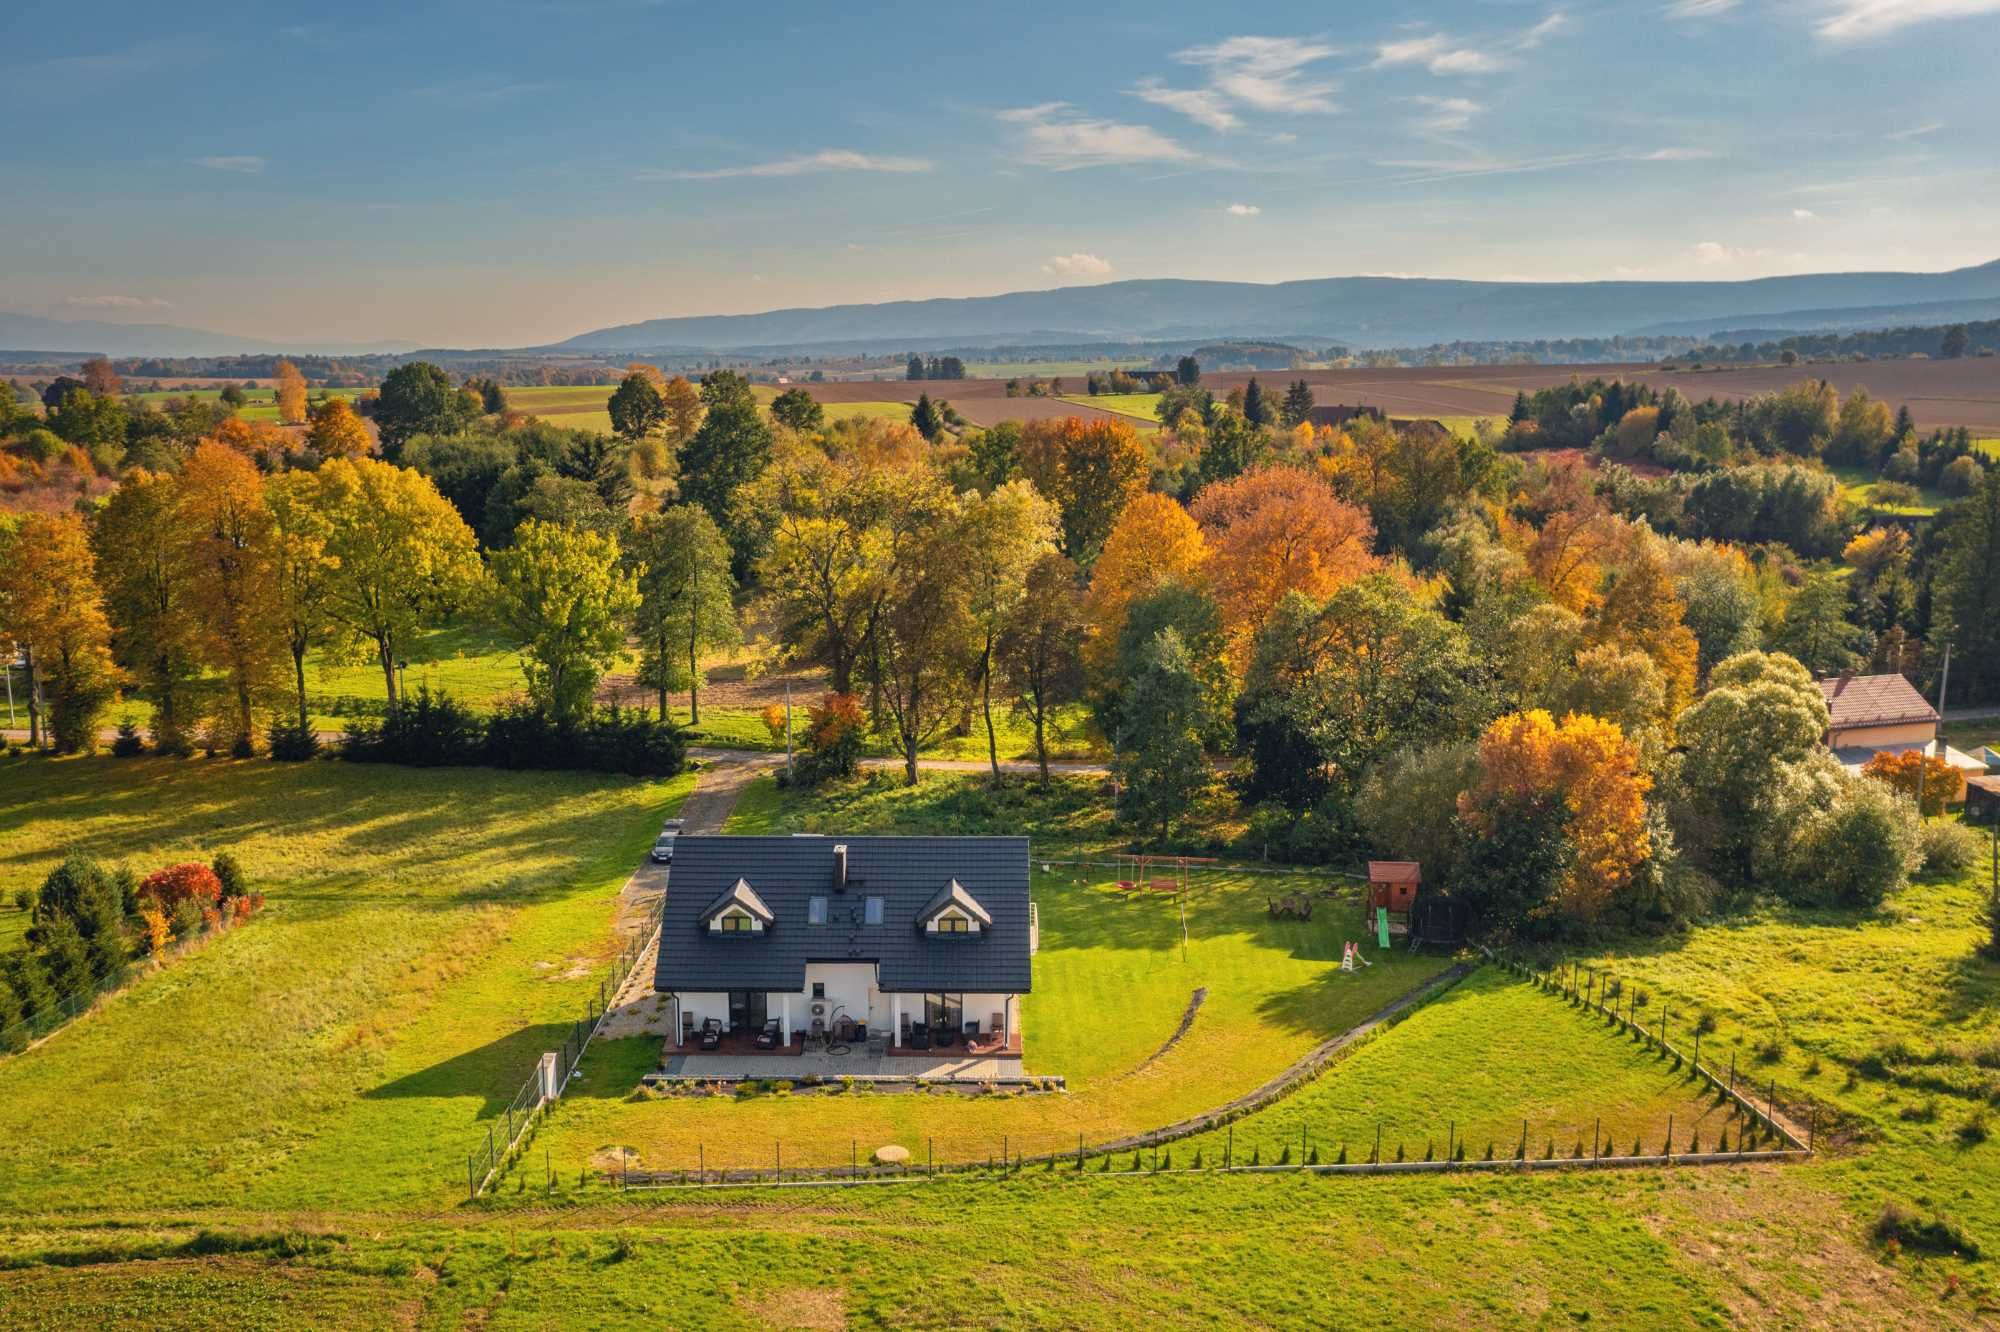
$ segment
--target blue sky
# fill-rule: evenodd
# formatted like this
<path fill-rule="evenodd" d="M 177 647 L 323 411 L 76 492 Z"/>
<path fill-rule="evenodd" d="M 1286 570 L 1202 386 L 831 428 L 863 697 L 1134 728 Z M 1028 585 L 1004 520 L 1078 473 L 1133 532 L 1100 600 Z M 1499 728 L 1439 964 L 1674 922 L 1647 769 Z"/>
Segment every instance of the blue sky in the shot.
<path fill-rule="evenodd" d="M 2000 0 L 1479 0 L 1419 5 L 1096 3 L 1070 6 L 710 5 L 587 0 L 287 6 L 16 1 L 7 20 L 10 74 L 0 82 L 0 308 L 65 317 L 182 323 L 271 338 L 410 339 L 452 345 L 519 345 L 646 317 L 1014 290 L 1155 275 L 1265 281 L 1361 272 L 1523 279 L 1730 277 L 1861 268 L 1941 269 L 2000 258 L 2000 155 L 1994 148 L 1992 83 L 2000 66 Z"/>

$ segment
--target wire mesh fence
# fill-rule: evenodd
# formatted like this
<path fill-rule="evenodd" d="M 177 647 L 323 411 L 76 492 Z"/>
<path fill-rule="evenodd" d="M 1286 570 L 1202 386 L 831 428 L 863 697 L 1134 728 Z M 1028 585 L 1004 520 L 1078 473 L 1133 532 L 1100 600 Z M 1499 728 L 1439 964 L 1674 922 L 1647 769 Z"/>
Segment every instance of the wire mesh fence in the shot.
<path fill-rule="evenodd" d="M 18 1021 L 0 1028 L 0 1055 L 20 1053 L 35 1043 L 46 1038 L 90 1010 L 101 999 L 115 993 L 145 973 L 146 969 L 173 961 L 211 937 L 237 927 L 225 915 L 219 924 L 172 943 L 156 954 L 132 963 L 121 972 L 101 978 L 86 986 L 49 1001 Z"/>
<path fill-rule="evenodd" d="M 627 942 L 585 1003 L 583 1015 L 571 1023 L 559 1048 L 544 1057 L 554 1059 L 553 1075 L 548 1077 L 540 1064 L 504 1109 L 483 1124 L 482 1137 L 466 1155 L 466 1178 L 469 1198 L 476 1198 L 492 1186 L 518 1154 L 527 1133 L 552 1102 L 563 1094 L 626 979 L 652 943 L 652 937 L 641 937 Z"/>

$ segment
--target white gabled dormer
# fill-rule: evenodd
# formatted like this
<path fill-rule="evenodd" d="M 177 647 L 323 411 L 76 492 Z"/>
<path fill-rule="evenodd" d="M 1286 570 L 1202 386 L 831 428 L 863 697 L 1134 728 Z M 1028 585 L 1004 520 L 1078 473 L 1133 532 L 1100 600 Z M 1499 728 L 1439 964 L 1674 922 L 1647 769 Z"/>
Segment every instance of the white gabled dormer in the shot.
<path fill-rule="evenodd" d="M 918 927 L 928 935 L 948 935 L 975 936 L 992 926 L 992 916 L 954 878 L 926 906 L 919 916 Z"/>
<path fill-rule="evenodd" d="M 774 914 L 745 879 L 739 878 L 732 888 L 715 900 L 702 914 L 702 922 L 710 932 L 729 934 L 760 934 L 775 921 Z"/>

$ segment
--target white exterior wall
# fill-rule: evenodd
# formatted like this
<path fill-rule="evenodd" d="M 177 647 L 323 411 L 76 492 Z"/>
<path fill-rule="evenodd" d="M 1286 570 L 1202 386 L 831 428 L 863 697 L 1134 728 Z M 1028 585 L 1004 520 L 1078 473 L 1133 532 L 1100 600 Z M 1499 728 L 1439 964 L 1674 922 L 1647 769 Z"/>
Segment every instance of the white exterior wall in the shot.
<path fill-rule="evenodd" d="M 714 1017 L 727 1026 L 729 1018 L 728 995 L 723 992 L 684 992 L 677 995 L 682 1012 L 694 1014 L 694 1027 L 698 1032 L 706 1018 Z"/>
<path fill-rule="evenodd" d="M 830 1029 L 837 1015 L 858 1023 L 865 1022 L 872 1029 L 888 1030 L 888 1003 L 876 989 L 876 964 L 872 962 L 812 963 L 807 964 L 804 989 L 790 996 L 791 1025 L 794 1034 L 811 1031 L 812 985 L 817 982 L 825 985 L 825 1012 L 822 1018 Z M 767 998 L 770 1016 L 779 1016 L 785 995 L 772 991 Z"/>
<path fill-rule="evenodd" d="M 1004 1021 L 1009 1025 L 1005 1029 L 1019 1033 L 1019 1013 L 1016 996 L 1005 994 L 967 994 L 963 997 L 963 1012 L 966 1020 L 976 1020 L 979 1024 L 982 1035 L 988 1032 L 993 1016 L 997 1013 L 1004 1014 Z"/>

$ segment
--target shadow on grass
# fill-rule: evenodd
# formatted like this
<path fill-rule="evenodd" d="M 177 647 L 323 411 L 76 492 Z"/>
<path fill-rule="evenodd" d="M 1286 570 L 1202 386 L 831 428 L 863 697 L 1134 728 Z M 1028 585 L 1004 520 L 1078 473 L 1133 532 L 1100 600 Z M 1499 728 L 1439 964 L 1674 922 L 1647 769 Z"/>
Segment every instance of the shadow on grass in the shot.
<path fill-rule="evenodd" d="M 558 1051 L 573 1028 L 564 1022 L 530 1026 L 364 1092 L 363 1100 L 454 1099 L 475 1095 L 484 1097 L 480 1117 L 496 1114 L 507 1107 L 533 1075 L 543 1052 Z"/>

